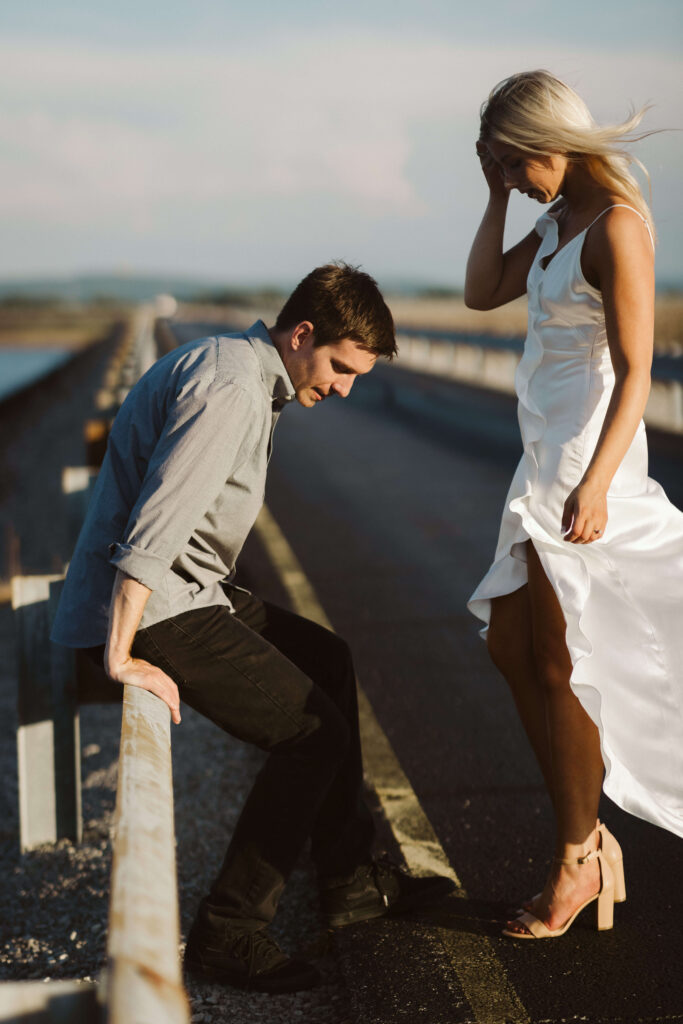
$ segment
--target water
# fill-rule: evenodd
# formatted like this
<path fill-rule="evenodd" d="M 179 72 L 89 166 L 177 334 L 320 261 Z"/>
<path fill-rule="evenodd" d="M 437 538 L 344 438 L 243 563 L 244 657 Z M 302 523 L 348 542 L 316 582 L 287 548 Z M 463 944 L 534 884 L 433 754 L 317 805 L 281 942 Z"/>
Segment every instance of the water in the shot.
<path fill-rule="evenodd" d="M 56 348 L 44 349 L 0 347 L 0 401 L 55 369 L 69 358 L 72 353 L 68 350 Z"/>

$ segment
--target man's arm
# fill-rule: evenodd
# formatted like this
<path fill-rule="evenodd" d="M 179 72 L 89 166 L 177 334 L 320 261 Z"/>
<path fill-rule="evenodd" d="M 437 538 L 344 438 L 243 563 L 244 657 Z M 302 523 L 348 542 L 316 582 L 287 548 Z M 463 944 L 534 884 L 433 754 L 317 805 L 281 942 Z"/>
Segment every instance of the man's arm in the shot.
<path fill-rule="evenodd" d="M 189 382 L 173 402 L 166 414 L 164 424 L 149 461 L 127 524 L 120 538 L 112 545 L 110 562 L 128 576 L 151 590 L 161 587 L 169 568 L 239 465 L 247 458 L 257 442 L 261 426 L 259 417 L 255 416 L 254 399 L 241 385 L 229 382 L 211 383 L 198 379 Z"/>
<path fill-rule="evenodd" d="M 104 657 L 104 667 L 107 674 L 113 681 L 138 686 L 155 694 L 168 704 L 174 724 L 180 723 L 179 694 L 177 684 L 161 669 L 141 659 L 133 658 L 130 653 L 134 637 L 151 590 L 118 570 L 113 589 L 109 617 L 109 628 Z"/>

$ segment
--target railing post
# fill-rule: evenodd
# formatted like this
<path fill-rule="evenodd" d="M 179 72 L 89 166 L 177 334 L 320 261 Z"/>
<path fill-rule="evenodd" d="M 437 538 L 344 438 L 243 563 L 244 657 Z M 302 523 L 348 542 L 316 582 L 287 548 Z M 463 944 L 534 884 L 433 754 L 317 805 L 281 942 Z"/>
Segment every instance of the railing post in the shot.
<path fill-rule="evenodd" d="M 3 982 L 0 988 L 0 1023 L 5 1024 L 98 1024 L 101 1020 L 101 1012 L 97 999 L 97 987 L 95 983 L 64 980 L 56 980 L 47 983 L 36 981 Z"/>
<path fill-rule="evenodd" d="M 69 549 L 74 547 L 85 519 L 89 502 L 99 471 L 96 467 L 86 466 L 68 466 L 63 468 L 61 484 L 66 504 L 66 515 Z"/>
<path fill-rule="evenodd" d="M 79 715 L 72 652 L 51 643 L 49 637 L 51 624 L 63 582 L 62 576 L 13 577 L 12 584 L 12 603 L 16 618 L 19 668 L 17 745 L 20 816 L 20 843 L 22 851 L 66 837 L 80 843 L 82 835 Z"/>
<path fill-rule="evenodd" d="M 113 421 L 108 418 L 100 418 L 96 419 L 90 419 L 85 422 L 83 434 L 85 449 L 85 464 L 90 467 L 100 467 L 104 459 L 110 429 Z"/>

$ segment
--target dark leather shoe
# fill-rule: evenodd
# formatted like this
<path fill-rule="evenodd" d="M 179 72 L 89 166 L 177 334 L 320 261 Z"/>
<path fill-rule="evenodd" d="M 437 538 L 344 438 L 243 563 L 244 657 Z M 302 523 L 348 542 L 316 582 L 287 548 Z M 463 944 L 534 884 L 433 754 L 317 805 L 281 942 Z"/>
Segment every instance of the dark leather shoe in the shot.
<path fill-rule="evenodd" d="M 320 976 L 316 968 L 306 962 L 288 957 L 265 930 L 239 932 L 226 930 L 222 935 L 203 929 L 195 923 L 189 934 L 184 959 L 185 969 L 194 976 L 210 981 L 225 983 L 235 987 L 259 992 L 284 993 L 310 989 L 319 983 Z"/>
<path fill-rule="evenodd" d="M 384 859 L 358 866 L 351 878 L 324 881 L 321 887 L 321 907 L 328 927 L 338 927 L 391 914 L 392 915 L 423 908 L 436 904 L 455 889 L 455 883 L 447 877 L 435 875 L 423 877 L 413 877 L 394 864 Z"/>

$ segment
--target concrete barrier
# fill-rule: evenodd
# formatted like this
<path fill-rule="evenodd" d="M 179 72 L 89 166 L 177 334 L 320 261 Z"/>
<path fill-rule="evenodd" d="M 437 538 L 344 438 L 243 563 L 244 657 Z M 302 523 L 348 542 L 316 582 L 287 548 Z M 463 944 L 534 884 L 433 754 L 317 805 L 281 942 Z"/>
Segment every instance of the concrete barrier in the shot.
<path fill-rule="evenodd" d="M 647 425 L 661 429 L 678 433 L 683 433 L 683 385 L 676 381 L 665 381 L 653 380 L 644 418 Z"/>
<path fill-rule="evenodd" d="M 510 349 L 438 340 L 415 334 L 400 332 L 399 337 L 399 365 L 416 371 L 449 378 L 472 385 L 514 394 L 514 377 L 521 354 Z M 644 417 L 646 425 L 675 433 L 683 433 L 683 385 L 677 381 L 665 381 L 654 379 Z"/>

